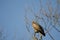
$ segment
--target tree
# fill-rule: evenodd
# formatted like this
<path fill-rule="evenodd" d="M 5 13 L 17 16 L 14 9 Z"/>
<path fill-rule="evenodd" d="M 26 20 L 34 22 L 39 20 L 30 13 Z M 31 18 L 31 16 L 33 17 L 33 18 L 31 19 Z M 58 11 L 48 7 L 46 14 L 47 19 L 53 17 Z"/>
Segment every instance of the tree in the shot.
<path fill-rule="evenodd" d="M 33 8 L 30 7 L 30 5 L 27 9 L 27 10 L 24 11 L 26 12 L 25 17 L 26 27 L 29 32 L 32 33 L 30 32 L 31 30 L 30 29 L 32 20 L 36 21 L 38 23 L 43 27 L 46 34 L 46 36 L 48 32 L 48 35 L 52 38 L 50 39 L 55 40 L 54 36 L 50 35 L 54 33 L 51 32 L 54 31 L 54 28 L 59 34 L 60 32 L 59 28 L 60 30 L 60 8 L 59 10 L 60 6 L 60 3 L 59 5 L 60 1 L 59 0 L 55 0 L 55 2 L 51 0 L 46 0 L 46 3 L 43 7 L 43 1 L 45 0 L 39 0 L 39 6 L 40 6 L 37 12 L 33 11 L 35 10 L 34 5 L 33 3 Z M 36 38 L 39 39 L 39 37 Z M 42 40 L 44 38 L 40 39 Z M 35 35 L 34 37 L 36 37 Z M 54 2 L 54 3 L 53 4 L 53 2 Z M 53 5 L 54 5 L 54 6 L 53 7 Z"/>

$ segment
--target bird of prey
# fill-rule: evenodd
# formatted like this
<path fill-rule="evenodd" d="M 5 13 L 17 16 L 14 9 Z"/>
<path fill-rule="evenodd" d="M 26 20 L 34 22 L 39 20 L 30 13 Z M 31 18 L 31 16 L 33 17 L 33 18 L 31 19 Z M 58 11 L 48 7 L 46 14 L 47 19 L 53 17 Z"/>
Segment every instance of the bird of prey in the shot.
<path fill-rule="evenodd" d="M 45 35 L 44 31 L 42 27 L 42 26 L 37 23 L 38 22 L 33 21 L 32 24 L 33 29 L 34 28 L 35 33 L 41 33 L 44 37 Z"/>

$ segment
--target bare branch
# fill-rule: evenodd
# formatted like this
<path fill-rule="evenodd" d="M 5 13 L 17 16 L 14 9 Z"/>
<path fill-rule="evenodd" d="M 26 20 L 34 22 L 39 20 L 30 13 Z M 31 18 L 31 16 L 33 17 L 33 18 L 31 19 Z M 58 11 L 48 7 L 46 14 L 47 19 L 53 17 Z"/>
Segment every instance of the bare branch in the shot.
<path fill-rule="evenodd" d="M 53 39 L 51 40 L 55 40 L 51 35 L 48 31 L 49 36 Z"/>
<path fill-rule="evenodd" d="M 59 33 L 60 31 L 60 30 L 58 30 L 53 24 L 53 28 L 57 30 Z"/>

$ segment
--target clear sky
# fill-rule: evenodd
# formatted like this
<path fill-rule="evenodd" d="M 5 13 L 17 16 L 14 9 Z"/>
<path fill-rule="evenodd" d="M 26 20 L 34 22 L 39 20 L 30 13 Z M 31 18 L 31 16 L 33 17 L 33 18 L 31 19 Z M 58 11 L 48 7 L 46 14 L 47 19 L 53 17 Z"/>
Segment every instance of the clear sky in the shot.
<path fill-rule="evenodd" d="M 39 1 L 37 0 L 0 0 L 0 25 L 4 27 L 4 31 L 6 35 L 7 32 L 7 36 L 6 40 L 29 40 L 30 38 L 30 36 L 27 30 L 26 29 L 24 19 L 25 11 L 25 7 L 27 3 L 28 6 L 32 6 L 32 3 L 34 3 L 34 4 L 33 8 L 35 6 L 36 9 L 33 11 L 37 11 L 35 10 L 39 9 Z M 60 38 L 59 35 L 60 37 L 59 33 L 56 34 L 55 32 L 56 36 L 54 35 L 56 40 L 60 40 Z M 46 38 L 49 39 L 48 35 Z M 45 1 L 42 2 L 45 3 Z M 53 2 L 55 2 L 54 0 Z M 31 28 L 31 30 L 32 30 L 32 29 Z M 55 30 L 54 29 L 54 31 L 55 31 Z M 54 34 L 54 33 L 53 32 L 53 34 Z M 56 37 L 57 36 L 59 37 Z M 46 39 L 45 38 L 45 40 L 46 40 Z"/>

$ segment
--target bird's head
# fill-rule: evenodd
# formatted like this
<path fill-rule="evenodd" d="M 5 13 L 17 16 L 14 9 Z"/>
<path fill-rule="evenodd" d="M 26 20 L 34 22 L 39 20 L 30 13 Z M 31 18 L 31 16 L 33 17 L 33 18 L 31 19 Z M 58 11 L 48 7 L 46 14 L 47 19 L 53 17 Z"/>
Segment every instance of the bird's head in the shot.
<path fill-rule="evenodd" d="M 32 24 L 35 24 L 37 22 L 33 21 L 32 20 Z"/>

